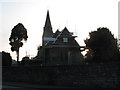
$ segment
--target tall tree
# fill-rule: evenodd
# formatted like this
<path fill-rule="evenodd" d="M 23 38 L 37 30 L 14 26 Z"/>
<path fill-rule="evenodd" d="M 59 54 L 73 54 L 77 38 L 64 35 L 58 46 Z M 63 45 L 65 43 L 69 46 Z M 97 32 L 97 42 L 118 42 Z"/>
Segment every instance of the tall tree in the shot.
<path fill-rule="evenodd" d="M 106 28 L 102 27 L 104 28 L 98 28 L 97 31 L 93 31 L 89 33 L 90 38 L 88 40 L 88 37 L 85 41 L 86 46 L 89 50 L 87 54 L 86 53 L 87 59 L 88 59 L 92 57 L 92 60 L 96 62 L 104 62 L 109 61 L 118 60 L 119 50 L 118 51 L 117 39 L 114 38 L 114 34 L 113 36 L 112 33 L 108 30 L 110 29 Z"/>
<path fill-rule="evenodd" d="M 11 35 L 9 39 L 10 43 L 9 43 L 11 46 L 11 51 L 16 51 L 17 57 L 17 64 L 19 61 L 19 48 L 23 46 L 23 41 L 26 41 L 28 37 L 27 35 L 27 31 L 25 27 L 24 27 L 22 23 L 19 23 L 15 26 L 14 27 L 12 30 Z"/>

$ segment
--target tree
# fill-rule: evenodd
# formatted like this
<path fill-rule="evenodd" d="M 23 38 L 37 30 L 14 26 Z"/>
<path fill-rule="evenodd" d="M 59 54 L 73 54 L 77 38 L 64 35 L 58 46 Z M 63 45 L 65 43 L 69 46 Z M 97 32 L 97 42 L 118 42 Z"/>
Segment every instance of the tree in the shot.
<path fill-rule="evenodd" d="M 28 37 L 27 35 L 27 31 L 25 27 L 24 27 L 22 23 L 19 23 L 15 26 L 14 27 L 12 30 L 11 35 L 9 39 L 10 43 L 9 43 L 11 46 L 11 51 L 16 51 L 17 57 L 17 64 L 19 61 L 19 48 L 23 46 L 23 42 L 21 41 L 26 41 Z"/>
<path fill-rule="evenodd" d="M 2 51 L 2 66 L 11 66 L 12 62 L 12 56 L 11 58 L 10 53 L 5 53 L 7 52 Z"/>
<path fill-rule="evenodd" d="M 105 27 L 101 28 L 98 28 L 97 31 L 93 31 L 89 33 L 90 38 L 88 40 L 88 38 L 84 41 L 88 50 L 89 50 L 87 54 L 86 53 L 87 59 L 90 59 L 95 62 L 104 62 L 109 61 L 118 60 L 119 50 L 117 44 L 117 39 L 114 38 L 114 35 L 112 35 L 108 28 L 104 28 Z"/>
<path fill-rule="evenodd" d="M 44 54 L 43 56 L 44 52 L 44 50 L 40 44 L 37 48 L 38 51 L 36 57 L 33 59 L 39 59 L 43 60 L 44 56 L 43 58 Z"/>

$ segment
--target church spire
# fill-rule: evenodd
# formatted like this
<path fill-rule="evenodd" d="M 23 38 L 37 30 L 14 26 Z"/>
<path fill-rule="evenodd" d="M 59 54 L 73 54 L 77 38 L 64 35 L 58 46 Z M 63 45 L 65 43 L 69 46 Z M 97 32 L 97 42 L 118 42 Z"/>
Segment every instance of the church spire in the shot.
<path fill-rule="evenodd" d="M 43 39 L 42 41 L 43 43 L 44 46 L 47 41 L 45 41 L 45 38 L 51 38 L 53 34 L 52 27 L 49 14 L 49 10 L 48 9 L 47 14 L 45 24 L 43 34 L 43 38 L 42 36 Z"/>
<path fill-rule="evenodd" d="M 49 14 L 49 10 L 48 9 L 47 13 L 45 25 L 45 27 L 49 27 L 47 26 L 52 27 Z"/>

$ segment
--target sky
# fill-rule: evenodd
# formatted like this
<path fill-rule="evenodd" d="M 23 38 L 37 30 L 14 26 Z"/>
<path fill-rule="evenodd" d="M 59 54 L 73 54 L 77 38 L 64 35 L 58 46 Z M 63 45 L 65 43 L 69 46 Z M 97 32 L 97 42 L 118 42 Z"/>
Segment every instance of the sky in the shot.
<path fill-rule="evenodd" d="M 24 56 L 28 55 L 32 57 L 36 56 L 37 52 L 37 47 L 42 44 L 42 40 L 43 28 L 45 23 L 47 11 L 48 9 L 49 11 L 52 27 L 54 33 L 58 28 L 60 31 L 66 27 L 67 27 L 69 31 L 74 33 L 74 35 L 78 36 L 76 39 L 78 43 L 82 46 L 85 46 L 84 41 L 88 36 L 89 38 L 89 32 L 96 30 L 100 27 L 108 27 L 116 39 L 118 36 L 118 1 L 120 0 L 0 0 L 0 52 L 5 51 L 10 53 L 13 59 L 16 59 L 16 52 L 12 52 L 10 48 L 12 47 L 9 44 L 9 36 L 10 38 L 12 28 L 19 23 L 22 23 L 27 30 L 28 34 L 28 39 L 20 49 L 20 61 Z"/>

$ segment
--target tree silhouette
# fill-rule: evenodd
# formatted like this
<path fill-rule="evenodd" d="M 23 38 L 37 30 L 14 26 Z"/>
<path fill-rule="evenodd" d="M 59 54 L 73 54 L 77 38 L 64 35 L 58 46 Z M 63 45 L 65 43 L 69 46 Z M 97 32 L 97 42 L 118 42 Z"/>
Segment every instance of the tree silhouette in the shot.
<path fill-rule="evenodd" d="M 11 46 L 11 51 L 16 51 L 17 57 L 17 64 L 19 61 L 19 48 L 23 46 L 23 41 L 22 43 L 23 40 L 26 41 L 28 37 L 27 35 L 27 31 L 25 27 L 24 27 L 22 23 L 19 23 L 15 26 L 14 27 L 12 30 L 11 35 L 9 39 L 10 43 L 9 43 Z"/>
<path fill-rule="evenodd" d="M 86 45 L 86 46 L 89 50 L 87 54 L 86 53 L 87 59 L 91 59 L 91 57 L 93 61 L 98 62 L 102 62 L 100 61 L 104 62 L 109 61 L 118 60 L 118 58 L 119 52 L 117 44 L 117 39 L 114 38 L 114 34 L 113 36 L 110 31 L 109 30 L 109 29 L 102 27 L 104 28 L 98 28 L 97 31 L 93 31 L 89 33 L 90 38 L 88 40 L 88 38 L 84 41 Z"/>
<path fill-rule="evenodd" d="M 11 54 L 3 51 L 2 52 L 2 66 L 11 66 L 12 64 L 12 57 L 9 55 Z"/>

